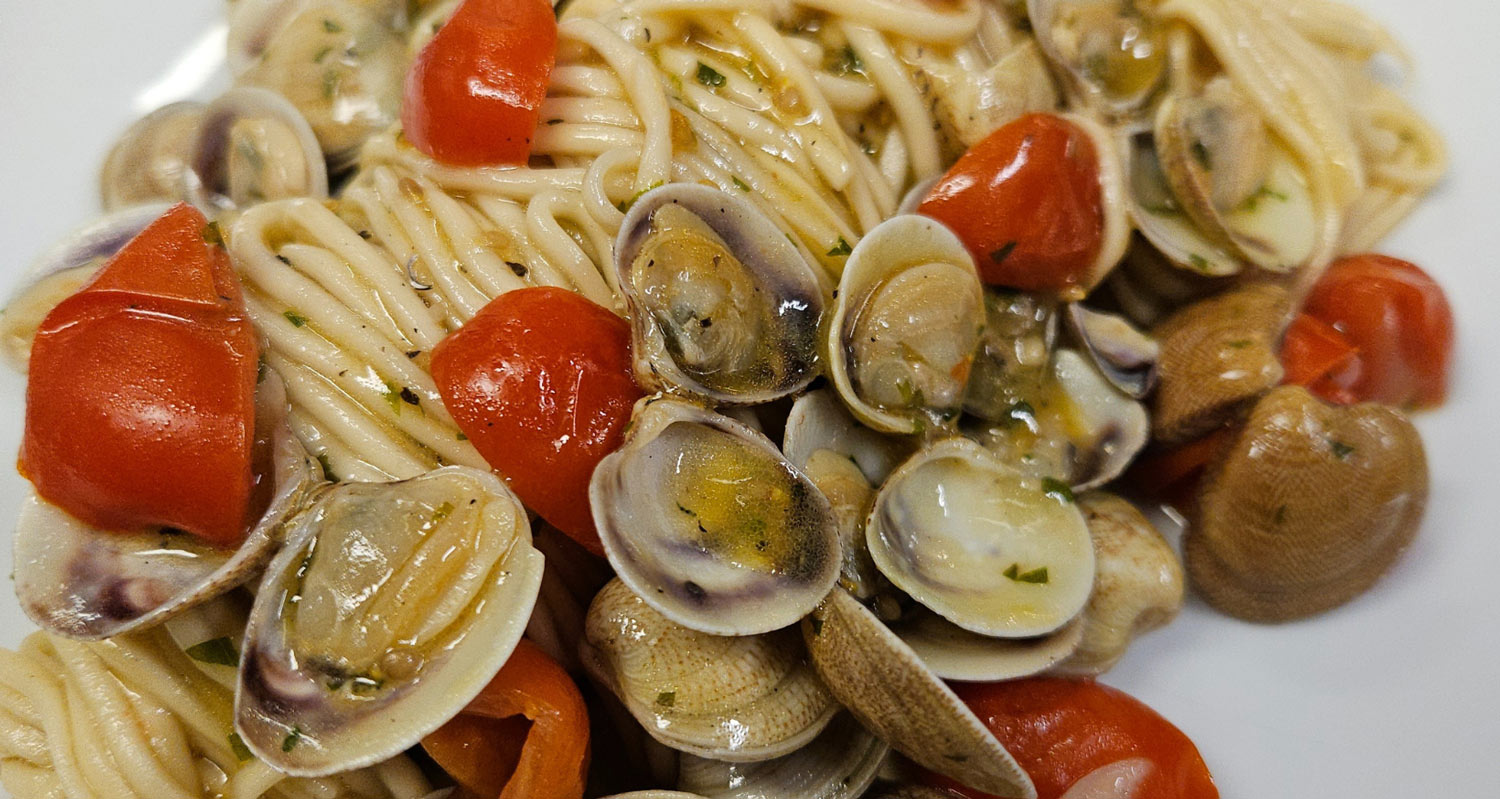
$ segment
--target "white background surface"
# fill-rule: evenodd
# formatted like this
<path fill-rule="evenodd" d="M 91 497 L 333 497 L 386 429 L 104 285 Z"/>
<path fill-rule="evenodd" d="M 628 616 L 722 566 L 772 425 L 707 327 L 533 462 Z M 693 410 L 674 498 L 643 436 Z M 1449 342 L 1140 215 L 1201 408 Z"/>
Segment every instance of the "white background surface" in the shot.
<path fill-rule="evenodd" d="M 1275 628 L 1249 625 L 1216 615 L 1194 599 L 1175 624 L 1142 640 L 1105 682 L 1126 689 L 1158 709 L 1196 740 L 1227 799 L 1382 799 L 1386 797 L 1500 798 L 1500 533 L 1491 501 L 1500 496 L 1500 371 L 1495 356 L 1500 344 L 1500 64 L 1493 49 L 1500 29 L 1500 5 L 1488 0 L 1355 0 L 1393 28 L 1415 56 L 1414 97 L 1448 137 L 1454 164 L 1445 185 L 1383 248 L 1423 265 L 1445 285 L 1457 310 L 1460 351 L 1452 402 L 1419 420 L 1431 456 L 1433 492 L 1424 528 L 1413 548 L 1378 588 L 1351 605 L 1314 620 Z M 125 124 L 151 108 L 200 89 L 199 77 L 221 53 L 211 30 L 221 22 L 222 4 L 200 0 L 4 0 L 0 8 L 0 295 L 8 296 L 35 254 L 97 211 L 96 172 L 106 148 Z M 22 377 L 0 371 L 0 526 L 8 530 L 26 484 L 7 466 L 19 443 L 23 390 Z M 14 646 L 30 629 L 9 591 L 0 592 L 0 644 Z M 9 545 L 5 545 L 0 565 L 9 574 Z"/>

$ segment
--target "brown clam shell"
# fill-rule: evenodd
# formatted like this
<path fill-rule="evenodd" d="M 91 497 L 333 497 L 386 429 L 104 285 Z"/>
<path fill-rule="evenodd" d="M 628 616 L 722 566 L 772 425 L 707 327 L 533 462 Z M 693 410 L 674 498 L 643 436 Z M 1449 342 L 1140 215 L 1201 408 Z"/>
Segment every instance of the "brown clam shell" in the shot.
<path fill-rule="evenodd" d="M 1159 381 L 1152 409 L 1152 437 L 1158 445 L 1171 446 L 1195 439 L 1238 417 L 1246 407 L 1281 381 L 1284 373 L 1277 356 L 1278 343 L 1289 309 L 1288 293 L 1278 285 L 1257 282 L 1196 303 L 1172 315 L 1152 332 L 1160 344 Z"/>
<path fill-rule="evenodd" d="M 982 791 L 1004 797 L 1032 799 L 1037 795 L 1031 779 L 964 703 L 922 663 L 916 654 L 857 600 L 838 588 L 801 624 L 813 664 L 831 693 L 868 729 L 914 762 Z"/>
<path fill-rule="evenodd" d="M 1211 605 L 1233 616 L 1252 621 L 1279 622 L 1313 615 L 1344 604 L 1370 587 L 1390 567 L 1412 539 L 1420 523 L 1428 492 L 1427 465 L 1420 435 L 1402 412 L 1372 403 L 1342 408 L 1322 403 L 1303 388 L 1287 386 L 1272 391 L 1254 407 L 1245 428 L 1207 475 L 1185 543 L 1185 562 L 1192 585 Z"/>

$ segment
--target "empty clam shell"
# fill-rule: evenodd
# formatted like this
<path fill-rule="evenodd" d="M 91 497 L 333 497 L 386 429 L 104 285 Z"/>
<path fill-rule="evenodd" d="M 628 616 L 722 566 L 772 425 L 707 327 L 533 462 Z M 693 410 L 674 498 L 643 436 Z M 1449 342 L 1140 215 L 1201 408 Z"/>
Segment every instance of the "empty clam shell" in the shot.
<path fill-rule="evenodd" d="M 700 794 L 709 799 L 782 799 L 787 796 L 802 799 L 854 799 L 862 795 L 875 779 L 890 750 L 889 745 L 867 731 L 848 714 L 839 714 L 817 738 L 796 751 L 773 760 L 748 764 L 739 764 L 684 755 L 680 763 L 679 787 Z"/>
<path fill-rule="evenodd" d="M 21 607 L 34 622 L 49 632 L 74 638 L 93 639 L 109 637 L 166 620 L 174 614 L 219 595 L 248 580 L 270 559 L 283 539 L 283 524 L 303 507 L 323 475 L 286 423 L 286 399 L 279 380 L 269 374 L 257 391 L 256 446 L 269 446 L 272 455 L 274 496 L 260 520 L 235 551 L 209 547 L 186 535 L 161 531 L 107 532 L 94 529 L 34 495 L 24 501 L 14 536 L 15 590 Z"/>
<path fill-rule="evenodd" d="M 240 207 L 260 201 L 290 197 L 328 197 L 328 177 L 323 155 L 312 129 L 297 108 L 282 96 L 264 88 L 240 87 L 228 90 L 203 109 L 186 183 L 189 199 L 200 208 L 211 212 Z"/>
<path fill-rule="evenodd" d="M 914 762 L 982 791 L 1005 797 L 1034 799 L 1037 795 L 1030 778 L 974 714 L 920 659 L 914 652 L 852 596 L 835 590 L 801 626 L 813 663 L 829 690 L 864 726 Z"/>
<path fill-rule="evenodd" d="M 635 200 L 622 225 L 615 249 L 617 279 L 631 312 L 637 381 L 648 388 L 685 392 L 727 404 L 757 404 L 803 390 L 819 374 L 818 335 L 825 300 L 813 267 L 769 219 L 746 200 L 726 192 L 695 184 L 674 183 L 653 190 Z"/>
<path fill-rule="evenodd" d="M 1137 329 L 1121 316 L 1090 309 L 1078 303 L 1071 303 L 1065 313 L 1069 330 L 1097 369 L 1119 391 L 1134 399 L 1143 399 L 1155 385 L 1160 346 L 1153 338 Z"/>
<path fill-rule="evenodd" d="M 688 402 L 659 396 L 638 402 L 625 444 L 598 464 L 590 484 L 590 499 L 597 527 L 608 558 L 626 584 L 666 617 L 696 630 L 721 635 L 748 635 L 779 629 L 800 620 L 832 587 L 839 573 L 840 553 L 837 524 L 828 501 L 802 472 L 786 461 L 772 442 L 741 423 Z"/>
<path fill-rule="evenodd" d="M 532 546 L 529 525 L 523 505 L 494 474 L 452 465 L 397 484 L 345 483 L 331 488 L 299 518 L 287 544 L 268 567 L 249 619 L 236 698 L 236 730 L 253 753 L 278 771 L 297 776 L 319 776 L 366 766 L 406 749 L 451 718 L 482 690 L 507 659 L 524 631 L 540 586 L 543 558 Z"/>
<path fill-rule="evenodd" d="M 669 747 L 703 757 L 732 762 L 756 762 L 784 756 L 808 744 L 828 725 L 838 707 L 809 664 L 797 631 L 790 629 L 754 636 L 717 636 L 689 629 L 664 617 L 617 579 L 603 588 L 590 607 L 586 623 L 584 660 L 593 675 L 609 687 L 651 736 Z"/>
<path fill-rule="evenodd" d="M 100 173 L 100 195 L 103 208 L 107 211 L 123 209 L 137 204 L 167 202 L 184 198 L 188 175 L 192 167 L 192 153 L 204 107 L 203 103 L 184 101 L 164 106 L 139 119 L 120 136 L 106 157 Z"/>
<path fill-rule="evenodd" d="M 1087 528 L 1065 485 L 1058 486 L 1024 476 L 975 442 L 962 438 L 949 438 L 931 445 L 894 472 L 879 492 L 866 527 L 867 544 L 875 564 L 890 581 L 924 605 L 965 630 L 994 637 L 1022 638 L 1044 635 L 1065 626 L 1085 605 L 1094 579 L 1094 555 Z"/>

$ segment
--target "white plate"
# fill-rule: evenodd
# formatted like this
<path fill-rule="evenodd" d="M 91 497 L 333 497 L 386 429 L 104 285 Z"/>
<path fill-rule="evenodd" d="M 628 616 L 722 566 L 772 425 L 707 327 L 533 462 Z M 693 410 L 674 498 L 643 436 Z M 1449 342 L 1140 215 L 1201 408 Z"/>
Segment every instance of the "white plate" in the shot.
<path fill-rule="evenodd" d="M 1432 464 L 1433 492 L 1429 514 L 1417 543 L 1383 583 L 1350 606 L 1308 622 L 1269 628 L 1224 619 L 1193 600 L 1177 623 L 1142 640 L 1104 681 L 1137 695 L 1175 722 L 1198 743 L 1225 797 L 1347 799 L 1496 796 L 1500 727 L 1500 530 L 1488 500 L 1499 496 L 1500 380 L 1493 352 L 1500 347 L 1500 143 L 1500 84 L 1492 39 L 1500 27 L 1500 5 L 1484 0 L 1412 3 L 1401 0 L 1360 0 L 1408 45 L 1418 64 L 1413 96 L 1448 137 L 1455 160 L 1449 180 L 1382 249 L 1425 265 L 1447 287 L 1459 318 L 1460 354 L 1452 402 L 1420 420 Z M 6 258 L 0 266 L 0 295 L 8 295 L 33 255 L 97 211 L 96 170 L 109 142 L 130 120 L 153 107 L 198 91 L 220 53 L 222 4 L 179 0 L 123 3 L 94 0 L 6 0 L 0 23 L 0 232 Z M 0 454 L 16 452 L 21 424 L 23 379 L 0 369 Z M 31 629 L 7 591 L 0 598 L 0 645 L 13 646 Z M 13 520 L 25 483 L 7 467 L 0 477 L 0 520 Z"/>

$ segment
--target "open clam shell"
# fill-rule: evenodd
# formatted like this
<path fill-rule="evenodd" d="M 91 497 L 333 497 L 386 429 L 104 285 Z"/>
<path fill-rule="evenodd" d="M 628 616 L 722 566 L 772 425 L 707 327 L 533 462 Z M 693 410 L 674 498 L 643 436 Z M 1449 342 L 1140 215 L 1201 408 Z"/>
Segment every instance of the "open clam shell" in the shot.
<path fill-rule="evenodd" d="M 814 269 L 777 227 L 747 200 L 717 189 L 694 184 L 674 183 L 652 190 L 636 200 L 622 224 L 614 252 L 618 282 L 631 312 L 637 381 L 648 388 L 684 392 L 725 404 L 758 404 L 803 390 L 819 373 L 818 334 L 825 299 Z"/>
<path fill-rule="evenodd" d="M 825 729 L 839 708 L 808 662 L 806 652 L 796 630 L 788 629 L 755 636 L 717 636 L 692 630 L 663 616 L 618 579 L 606 585 L 592 603 L 586 622 L 583 658 L 591 673 L 608 687 L 652 737 L 675 750 L 727 762 L 757 762 L 785 756 L 804 747 Z"/>
<path fill-rule="evenodd" d="M 1153 338 L 1137 329 L 1121 316 L 1091 309 L 1077 303 L 1071 303 L 1065 311 L 1069 331 L 1093 364 L 1112 386 L 1128 397 L 1139 400 L 1148 395 L 1155 384 L 1161 347 Z"/>
<path fill-rule="evenodd" d="M 658 396 L 639 402 L 625 444 L 598 464 L 590 484 L 590 498 L 597 528 L 609 560 L 626 584 L 666 617 L 696 630 L 719 635 L 751 635 L 786 627 L 802 617 L 832 588 L 838 576 L 840 557 L 837 523 L 828 501 L 804 474 L 784 458 L 774 444 L 744 424 L 691 403 Z"/>
<path fill-rule="evenodd" d="M 328 176 L 323 154 L 312 129 L 297 108 L 282 96 L 265 88 L 239 87 L 225 92 L 203 109 L 185 185 L 190 202 L 210 213 L 240 207 L 256 202 L 289 197 L 328 197 Z"/>
<path fill-rule="evenodd" d="M 533 548 L 526 512 L 512 492 L 491 473 L 454 465 L 394 484 L 346 483 L 331 488 L 299 518 L 284 548 L 268 567 L 247 626 L 236 700 L 236 730 L 251 751 L 275 769 L 294 776 L 320 776 L 373 764 L 406 749 L 451 718 L 483 689 L 507 658 L 524 631 L 539 589 L 544 558 Z"/>
<path fill-rule="evenodd" d="M 1094 556 L 1087 528 L 1066 487 L 1026 477 L 973 441 L 955 437 L 932 444 L 893 473 L 879 492 L 866 526 L 867 544 L 874 563 L 890 581 L 925 606 L 967 631 L 993 637 L 1026 638 L 1048 634 L 1064 626 L 1084 607 L 1092 587 Z"/>
<path fill-rule="evenodd" d="M 971 256 L 958 237 L 936 220 L 914 215 L 898 215 L 880 224 L 863 237 L 848 258 L 840 280 L 834 312 L 827 331 L 828 372 L 835 389 L 856 417 L 867 425 L 882 432 L 910 434 L 951 424 L 961 412 L 970 369 L 980 342 L 985 316 L 982 286 Z"/>
<path fill-rule="evenodd" d="M 997 638 L 975 634 L 957 626 L 930 612 L 919 612 L 891 626 L 893 632 L 905 642 L 938 677 L 946 680 L 984 682 L 1017 679 L 1041 673 L 1065 661 L 1073 655 L 1082 641 L 1084 626 L 1082 615 L 1051 634 L 1030 638 Z"/>
<path fill-rule="evenodd" d="M 267 563 L 283 539 L 283 524 L 301 509 L 322 480 L 322 472 L 286 424 L 286 397 L 278 379 L 268 374 L 257 394 L 256 445 L 270 447 L 274 495 L 260 520 L 237 550 L 221 550 L 199 543 L 187 535 L 162 531 L 104 532 L 88 526 L 34 495 L 24 501 L 14 537 L 15 589 L 21 607 L 32 620 L 48 632 L 73 638 L 100 639 L 157 623 L 245 582 Z"/>
<path fill-rule="evenodd" d="M 103 208 L 111 212 L 138 204 L 174 201 L 183 198 L 189 172 L 192 168 L 192 152 L 204 109 L 204 103 L 184 101 L 162 106 L 136 121 L 118 138 L 108 154 L 100 171 L 100 195 Z"/>
<path fill-rule="evenodd" d="M 866 730 L 849 714 L 839 714 L 817 738 L 791 754 L 760 763 L 740 764 L 685 755 L 680 762 L 678 787 L 695 792 L 709 799 L 782 799 L 787 796 L 802 799 L 850 799 L 861 796 L 874 781 L 890 751 L 890 746 Z"/>
<path fill-rule="evenodd" d="M 1165 82 L 1169 66 L 1164 38 L 1158 25 L 1131 0 L 1026 0 L 1027 13 L 1040 48 L 1061 75 L 1067 92 L 1073 101 L 1115 118 L 1128 118 L 1145 106 Z"/>
<path fill-rule="evenodd" d="M 1004 797 L 1032 799 L 1037 796 L 1033 783 L 1012 756 L 975 715 L 924 663 L 909 647 L 853 597 L 842 591 L 834 591 L 801 626 L 812 662 L 833 696 L 843 703 L 864 726 L 914 762 L 982 791 Z"/>

